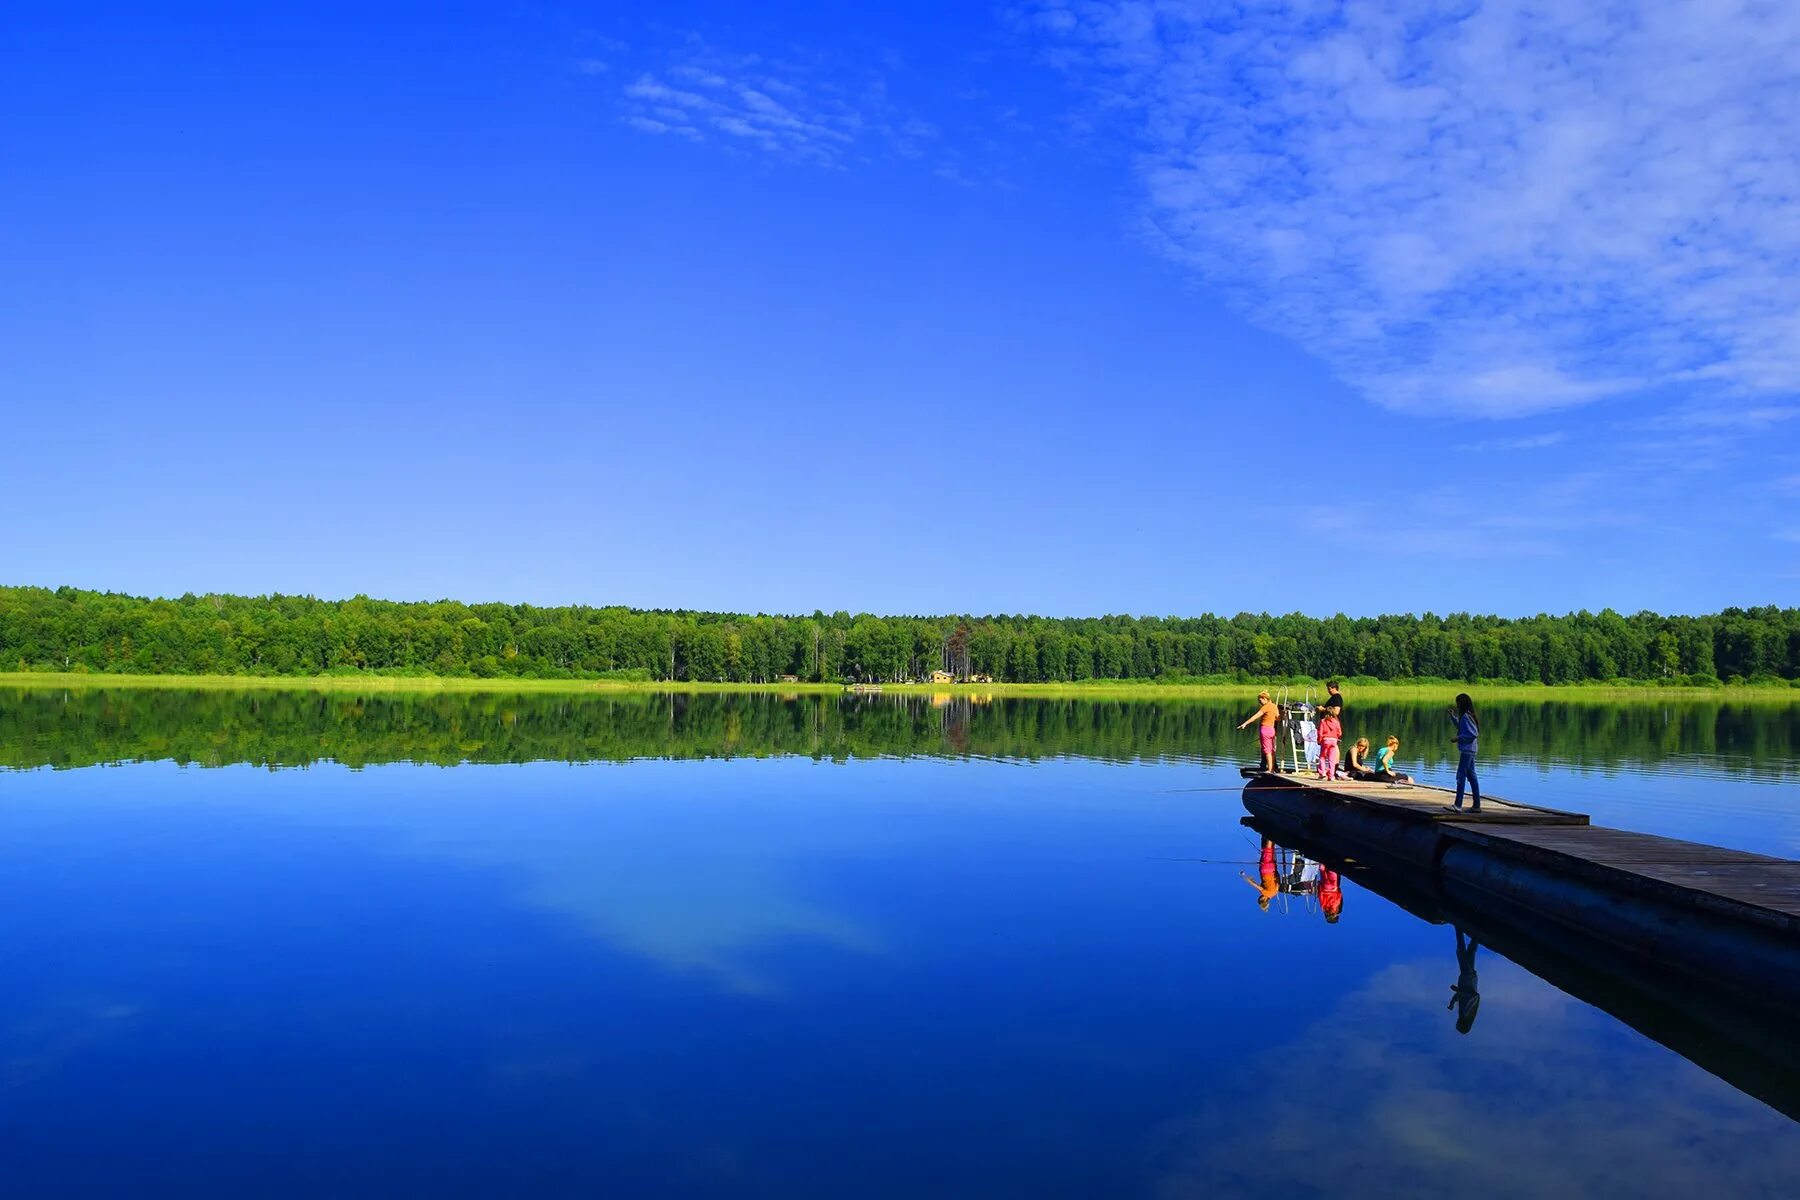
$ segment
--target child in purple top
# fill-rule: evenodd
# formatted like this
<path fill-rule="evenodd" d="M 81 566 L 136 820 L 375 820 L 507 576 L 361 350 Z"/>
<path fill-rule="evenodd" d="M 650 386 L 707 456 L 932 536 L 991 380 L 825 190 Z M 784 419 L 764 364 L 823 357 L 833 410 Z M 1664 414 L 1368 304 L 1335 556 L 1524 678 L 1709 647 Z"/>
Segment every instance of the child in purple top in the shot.
<path fill-rule="evenodd" d="M 1462 811 L 1465 785 L 1472 796 L 1471 812 L 1481 812 L 1481 792 L 1475 768 L 1475 760 L 1479 745 L 1479 726 L 1470 696 L 1465 693 L 1457 696 L 1454 706 L 1448 711 L 1457 728 L 1455 738 L 1459 753 L 1456 781 L 1456 799 L 1451 811 Z"/>

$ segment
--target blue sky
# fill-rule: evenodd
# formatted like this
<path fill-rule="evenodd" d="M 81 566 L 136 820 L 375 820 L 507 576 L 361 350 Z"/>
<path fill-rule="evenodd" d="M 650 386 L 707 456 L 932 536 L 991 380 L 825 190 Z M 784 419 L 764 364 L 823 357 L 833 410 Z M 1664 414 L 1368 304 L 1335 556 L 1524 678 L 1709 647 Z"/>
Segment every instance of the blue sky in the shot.
<path fill-rule="evenodd" d="M 1 389 L 13 518 L 0 531 L 3 580 L 166 594 L 208 590 L 797 611 L 1102 613 L 1669 610 L 1794 601 L 1800 560 L 1800 7 L 1672 2 L 1543 7 L 1289 4 L 675 4 L 30 6 L 0 30 Z"/>

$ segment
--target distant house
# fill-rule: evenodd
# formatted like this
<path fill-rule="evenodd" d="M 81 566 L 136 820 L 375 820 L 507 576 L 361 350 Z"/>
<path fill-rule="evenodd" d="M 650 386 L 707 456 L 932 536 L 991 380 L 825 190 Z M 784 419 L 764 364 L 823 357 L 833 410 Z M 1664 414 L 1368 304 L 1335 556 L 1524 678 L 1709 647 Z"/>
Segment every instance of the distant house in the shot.
<path fill-rule="evenodd" d="M 778 677 L 778 682 L 788 684 L 799 682 L 798 676 L 790 674 L 783 674 Z"/>
<path fill-rule="evenodd" d="M 931 683 L 951 683 L 955 682 L 955 678 L 953 674 L 947 671 L 941 670 L 933 670 L 931 677 Z"/>

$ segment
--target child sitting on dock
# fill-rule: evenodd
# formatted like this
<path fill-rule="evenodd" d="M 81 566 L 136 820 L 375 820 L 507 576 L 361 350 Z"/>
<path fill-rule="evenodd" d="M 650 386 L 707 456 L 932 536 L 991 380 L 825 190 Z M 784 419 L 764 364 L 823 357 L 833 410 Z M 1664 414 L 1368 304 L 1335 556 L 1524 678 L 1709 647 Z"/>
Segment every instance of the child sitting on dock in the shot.
<path fill-rule="evenodd" d="M 1386 740 L 1386 744 L 1376 752 L 1372 771 L 1368 773 L 1368 778 L 1378 781 L 1392 783 L 1411 783 L 1412 779 L 1410 775 L 1395 772 L 1393 768 L 1394 759 L 1400 745 L 1399 739 L 1391 734 Z"/>
<path fill-rule="evenodd" d="M 1342 733 L 1341 723 L 1334 708 L 1322 709 L 1323 715 L 1317 726 L 1317 736 L 1320 749 L 1317 776 L 1320 780 L 1331 781 L 1336 778 L 1339 756 L 1339 745 Z"/>
<path fill-rule="evenodd" d="M 1370 748 L 1369 740 L 1365 737 L 1358 738 L 1349 750 L 1343 772 L 1350 780 L 1363 780 L 1373 778 L 1373 774 L 1365 761 Z"/>

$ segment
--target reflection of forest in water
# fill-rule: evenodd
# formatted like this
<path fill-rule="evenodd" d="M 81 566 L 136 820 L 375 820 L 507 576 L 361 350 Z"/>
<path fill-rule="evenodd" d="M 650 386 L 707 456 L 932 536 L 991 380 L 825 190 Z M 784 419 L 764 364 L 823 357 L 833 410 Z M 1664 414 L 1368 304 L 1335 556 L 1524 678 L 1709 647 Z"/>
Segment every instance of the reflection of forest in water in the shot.
<path fill-rule="evenodd" d="M 1190 700 L 1129 701 L 1069 699 L 741 694 L 325 694 L 309 692 L 19 689 L 0 694 L 0 766 L 66 766 L 139 760 L 283 766 L 333 760 L 353 765 L 400 761 L 432 763 L 681 759 L 794 755 L 838 760 L 870 756 L 1086 757 L 1113 761 L 1250 758 L 1253 746 L 1236 728 L 1251 704 Z M 1597 767 L 1658 763 L 1676 756 L 1704 756 L 1720 769 L 1786 776 L 1800 764 L 1800 706 L 1697 701 L 1609 704 L 1546 702 L 1484 705 L 1483 757 L 1514 757 Z M 1402 739 L 1401 761 L 1434 765 L 1447 761 L 1449 742 L 1441 706 L 1420 704 L 1358 704 L 1350 697 L 1346 735 Z"/>

